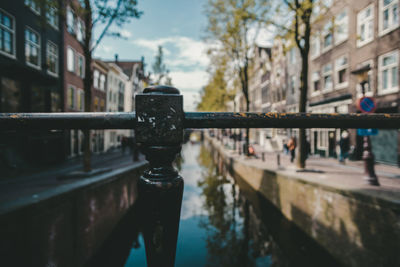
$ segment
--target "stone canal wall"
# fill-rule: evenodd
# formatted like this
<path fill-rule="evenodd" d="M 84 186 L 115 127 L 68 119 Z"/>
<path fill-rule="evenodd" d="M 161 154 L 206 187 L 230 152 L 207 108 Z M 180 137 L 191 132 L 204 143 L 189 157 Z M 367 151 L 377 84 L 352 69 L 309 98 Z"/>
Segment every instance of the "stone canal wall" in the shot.
<path fill-rule="evenodd" d="M 276 170 L 266 168 L 267 162 L 261 167 L 253 165 L 243 158 L 228 152 L 213 139 L 208 139 L 208 144 L 219 167 L 229 171 L 232 176 L 238 176 L 259 192 L 275 206 L 279 209 L 284 216 L 291 221 L 345 266 L 400 266 L 400 202 L 396 200 L 369 193 L 368 189 L 352 190 L 347 190 L 340 186 L 335 187 L 331 185 L 308 180 L 298 175 L 293 171 Z"/>
<path fill-rule="evenodd" d="M 119 169 L 93 177 L 79 180 L 39 194 L 34 198 L 18 200 L 18 203 L 13 203 L 6 209 L 0 209 L 0 253 L 2 266 L 82 266 L 93 256 L 128 210 L 135 202 L 137 198 L 137 181 L 144 168 L 146 163 L 138 163 L 131 166 Z"/>

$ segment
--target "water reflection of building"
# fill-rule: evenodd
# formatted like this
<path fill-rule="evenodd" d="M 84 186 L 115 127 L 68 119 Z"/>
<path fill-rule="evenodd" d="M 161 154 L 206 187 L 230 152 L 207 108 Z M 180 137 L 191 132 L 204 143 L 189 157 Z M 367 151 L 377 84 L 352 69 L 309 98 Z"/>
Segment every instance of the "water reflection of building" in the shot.
<path fill-rule="evenodd" d="M 85 109 L 84 79 L 85 75 L 85 61 L 83 47 L 84 38 L 85 34 L 83 18 L 80 17 L 78 11 L 80 7 L 78 1 L 67 1 L 65 6 L 66 12 L 66 21 L 62 26 L 62 30 L 64 38 L 64 53 L 65 63 L 63 67 L 64 77 L 64 111 L 69 112 L 83 112 Z M 71 157 L 83 154 L 83 140 L 84 136 L 82 130 L 70 130 L 69 133 L 69 146 L 68 144 L 69 151 L 68 155 Z"/>
<path fill-rule="evenodd" d="M 63 41 L 61 22 L 58 12 L 52 9 L 44 9 L 33 1 L 0 1 L 0 112 L 51 112 L 62 111 L 62 83 L 60 78 L 63 64 L 63 57 L 62 53 Z M 16 158 L 23 160 L 44 161 L 54 161 L 63 158 L 63 133 L 58 131 L 44 131 L 39 134 L 37 133 L 24 136 L 20 133 L 2 137 L 1 151 L 14 154 Z"/>
<path fill-rule="evenodd" d="M 118 65 L 114 62 L 108 62 L 109 70 L 107 80 L 107 93 L 106 112 L 124 112 L 124 106 L 125 98 L 124 98 L 126 86 L 129 80 L 129 78 Z M 124 130 L 105 130 L 105 150 L 107 150 L 120 146 L 121 142 L 121 136 L 125 133 Z"/>
<path fill-rule="evenodd" d="M 93 98 L 93 112 L 106 112 L 107 88 L 107 76 L 109 68 L 107 64 L 99 60 L 94 59 L 92 64 L 93 76 L 93 82 L 92 86 L 93 86 L 92 92 Z M 92 130 L 92 148 L 93 152 L 98 153 L 105 151 L 104 146 L 104 130 Z"/>

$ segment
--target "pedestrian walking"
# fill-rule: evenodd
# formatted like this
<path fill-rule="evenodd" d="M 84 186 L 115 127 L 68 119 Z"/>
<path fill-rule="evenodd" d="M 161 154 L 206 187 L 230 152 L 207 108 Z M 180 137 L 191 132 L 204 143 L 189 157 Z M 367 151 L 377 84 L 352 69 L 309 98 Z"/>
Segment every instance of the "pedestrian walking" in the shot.
<path fill-rule="evenodd" d="M 348 158 L 349 154 L 350 147 L 349 134 L 346 130 L 344 130 L 341 135 L 341 137 L 339 143 L 340 151 L 339 162 L 341 163 L 345 163 L 345 159 Z"/>
<path fill-rule="evenodd" d="M 296 138 L 295 137 L 291 137 L 288 142 L 287 145 L 288 149 L 290 153 L 291 158 L 290 159 L 291 162 L 293 162 L 295 157 L 296 142 Z"/>

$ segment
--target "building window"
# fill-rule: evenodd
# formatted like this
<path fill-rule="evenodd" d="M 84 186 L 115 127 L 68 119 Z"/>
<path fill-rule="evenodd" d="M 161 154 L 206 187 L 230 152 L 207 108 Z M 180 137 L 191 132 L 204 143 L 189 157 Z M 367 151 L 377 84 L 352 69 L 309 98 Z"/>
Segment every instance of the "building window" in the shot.
<path fill-rule="evenodd" d="M 98 97 L 94 97 L 94 111 L 98 111 L 99 102 L 99 98 Z"/>
<path fill-rule="evenodd" d="M 0 9 L 0 53 L 4 54 L 15 57 L 15 22 L 14 18 L 7 14 L 5 12 Z"/>
<path fill-rule="evenodd" d="M 82 111 L 84 111 L 84 91 L 82 90 L 78 90 L 77 95 L 77 110 Z"/>
<path fill-rule="evenodd" d="M 76 33 L 75 24 L 76 18 L 75 14 L 71 8 L 69 6 L 67 9 L 67 26 L 68 32 L 72 33 L 70 34 L 74 34 Z"/>
<path fill-rule="evenodd" d="M 93 84 L 94 88 L 97 88 L 95 89 L 99 88 L 99 72 L 98 70 L 94 70 L 93 77 Z"/>
<path fill-rule="evenodd" d="M 379 57 L 379 76 L 380 80 L 379 85 L 379 90 L 378 94 L 385 94 L 390 93 L 397 92 L 399 88 L 399 67 L 398 69 L 399 63 L 399 54 L 397 50 L 392 52 L 388 53 Z"/>
<path fill-rule="evenodd" d="M 290 78 L 290 85 L 291 93 L 294 94 L 295 92 L 296 80 L 296 76 L 294 75 L 293 74 Z"/>
<path fill-rule="evenodd" d="M 71 72 L 75 72 L 76 68 L 75 59 L 75 51 L 70 47 L 68 47 L 67 50 L 67 70 Z"/>
<path fill-rule="evenodd" d="M 357 46 L 360 47 L 372 41 L 374 37 L 374 7 L 372 3 L 371 5 L 360 11 L 357 15 Z"/>
<path fill-rule="evenodd" d="M 315 92 L 319 92 L 320 90 L 320 75 L 318 71 L 314 71 L 312 75 L 313 90 L 314 94 Z"/>
<path fill-rule="evenodd" d="M 47 43 L 46 56 L 47 70 L 49 73 L 57 75 L 58 73 L 58 46 L 53 43 L 49 41 Z"/>
<path fill-rule="evenodd" d="M 78 19 L 77 22 L 77 30 L 76 35 L 77 33 L 77 39 L 79 42 L 83 42 L 84 34 L 84 25 L 82 20 Z"/>
<path fill-rule="evenodd" d="M 78 54 L 78 72 L 77 74 L 82 78 L 84 78 L 85 74 L 85 65 L 84 58 L 83 56 Z"/>
<path fill-rule="evenodd" d="M 320 52 L 320 37 L 319 33 L 317 33 L 311 37 L 311 58 L 315 58 L 315 57 L 319 56 Z"/>
<path fill-rule="evenodd" d="M 38 2 L 35 0 L 26 0 L 24 1 L 26 6 L 30 7 L 33 12 L 37 14 L 40 14 L 40 8 Z"/>
<path fill-rule="evenodd" d="M 76 91 L 74 87 L 70 85 L 68 88 L 67 95 L 67 106 L 71 109 L 75 109 L 75 91 Z"/>
<path fill-rule="evenodd" d="M 104 99 L 101 99 L 100 102 L 100 111 L 105 111 L 105 103 Z"/>
<path fill-rule="evenodd" d="M 296 50 L 295 50 L 296 48 L 294 47 L 290 49 L 289 54 L 289 61 L 291 64 L 295 64 L 296 62 Z"/>
<path fill-rule="evenodd" d="M 340 89 L 345 87 L 348 86 L 348 57 L 346 56 L 342 56 L 335 61 L 335 66 L 336 78 L 335 87 L 336 89 Z"/>
<path fill-rule="evenodd" d="M 380 10 L 379 15 L 380 13 L 380 22 L 379 29 L 380 35 L 383 35 L 391 31 L 399 26 L 399 0 L 380 0 L 379 8 Z"/>
<path fill-rule="evenodd" d="M 332 80 L 332 64 L 328 64 L 324 66 L 323 67 L 323 72 L 322 70 L 324 84 L 323 85 L 323 89 L 326 90 L 331 90 L 332 88 L 333 83 Z"/>
<path fill-rule="evenodd" d="M 338 15 L 335 19 L 335 44 L 338 44 L 348 39 L 348 29 L 349 28 L 348 23 L 348 15 L 347 10 L 343 10 L 342 12 L 338 14 Z"/>
<path fill-rule="evenodd" d="M 25 31 L 25 55 L 26 63 L 31 66 L 35 67 L 40 68 L 40 39 L 39 34 L 28 28 L 26 28 Z"/>
<path fill-rule="evenodd" d="M 332 26 L 332 22 L 328 22 L 324 27 L 323 34 L 323 51 L 325 51 L 331 48 L 333 43 Z"/>
<path fill-rule="evenodd" d="M 367 96 L 372 96 L 373 80 L 373 62 L 375 62 L 371 59 L 372 60 L 369 60 L 357 65 L 357 69 L 365 66 L 369 66 L 371 69 L 368 73 L 368 78 L 367 83 L 364 88 Z M 357 92 L 358 96 L 356 97 L 361 97 L 362 95 L 362 90 L 360 84 L 357 84 Z"/>
<path fill-rule="evenodd" d="M 58 29 L 58 12 L 56 8 L 54 7 L 48 7 L 48 9 L 46 15 L 46 19 L 49 24 L 50 25 L 56 29 Z"/>
<path fill-rule="evenodd" d="M 104 92 L 105 88 L 105 81 L 106 83 L 105 79 L 105 75 L 103 74 L 101 74 L 100 77 L 100 90 L 103 90 Z"/>

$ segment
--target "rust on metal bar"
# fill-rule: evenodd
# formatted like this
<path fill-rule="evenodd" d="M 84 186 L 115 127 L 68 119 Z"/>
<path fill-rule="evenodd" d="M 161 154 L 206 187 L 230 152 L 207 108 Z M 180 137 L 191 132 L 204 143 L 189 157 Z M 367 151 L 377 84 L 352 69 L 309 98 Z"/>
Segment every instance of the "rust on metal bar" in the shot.
<path fill-rule="evenodd" d="M 184 128 L 279 128 L 367 128 L 396 129 L 400 129 L 400 114 L 363 114 L 359 113 L 349 114 L 341 114 L 337 113 L 329 114 L 305 113 L 244 113 L 222 112 L 185 112 L 183 124 Z M 134 129 L 137 125 L 135 112 L 119 113 L 92 112 L 88 113 L 0 113 L 0 131 L 10 130 L 67 129 Z"/>
<path fill-rule="evenodd" d="M 267 113 L 242 113 L 220 112 L 186 112 L 184 124 L 185 128 L 371 128 L 394 129 L 400 128 L 400 114 L 363 114 L 359 113 L 347 114 L 331 113 L 333 114 L 303 113 L 277 113 L 273 112 Z"/>
<path fill-rule="evenodd" d="M 0 131 L 17 130 L 41 130 L 76 129 L 131 129 L 135 128 L 136 122 L 135 112 L 119 112 L 115 113 L 103 112 L 76 112 L 72 113 L 0 113 Z"/>

